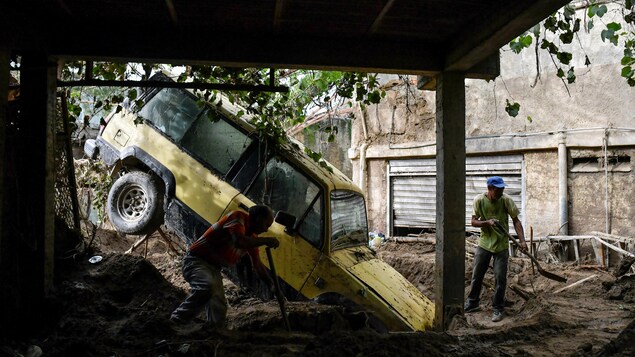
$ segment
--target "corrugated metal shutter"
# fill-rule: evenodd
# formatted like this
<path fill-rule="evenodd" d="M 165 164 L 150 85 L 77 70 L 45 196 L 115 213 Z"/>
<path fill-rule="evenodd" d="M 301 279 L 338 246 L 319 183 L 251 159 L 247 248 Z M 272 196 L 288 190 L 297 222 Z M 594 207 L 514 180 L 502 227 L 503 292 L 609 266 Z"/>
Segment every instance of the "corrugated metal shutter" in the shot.
<path fill-rule="evenodd" d="M 389 173 L 391 212 L 392 214 L 390 218 L 392 227 L 418 228 L 434 228 L 436 219 L 436 159 L 426 159 L 392 160 L 389 163 Z M 509 155 L 505 156 L 466 157 L 466 227 L 470 230 L 475 230 L 471 225 L 472 206 L 474 197 L 478 194 L 486 192 L 486 178 L 495 175 L 502 176 L 508 186 L 505 190 L 506 194 L 510 195 L 521 211 L 520 218 L 522 222 L 523 202 L 522 155 Z M 510 222 L 510 230 L 514 232 Z"/>

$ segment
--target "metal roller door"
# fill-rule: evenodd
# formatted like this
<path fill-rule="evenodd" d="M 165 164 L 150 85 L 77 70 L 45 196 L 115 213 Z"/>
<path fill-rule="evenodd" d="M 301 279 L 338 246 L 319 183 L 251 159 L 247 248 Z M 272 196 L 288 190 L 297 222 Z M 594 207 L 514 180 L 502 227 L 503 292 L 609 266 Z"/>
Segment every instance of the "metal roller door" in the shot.
<path fill-rule="evenodd" d="M 392 160 L 389 163 L 389 189 L 390 193 L 389 212 L 389 224 L 392 233 L 397 228 L 422 229 L 435 227 L 436 215 L 436 158 L 426 159 Z M 496 175 L 503 177 L 507 185 L 505 193 L 510 195 L 521 211 L 520 218 L 522 222 L 523 210 L 524 184 L 522 174 L 523 159 L 522 155 L 510 155 L 506 156 L 466 157 L 466 229 L 471 230 L 478 230 L 471 226 L 471 220 L 473 199 L 477 194 L 486 192 L 486 178 Z M 510 222 L 510 231 L 514 231 Z"/>

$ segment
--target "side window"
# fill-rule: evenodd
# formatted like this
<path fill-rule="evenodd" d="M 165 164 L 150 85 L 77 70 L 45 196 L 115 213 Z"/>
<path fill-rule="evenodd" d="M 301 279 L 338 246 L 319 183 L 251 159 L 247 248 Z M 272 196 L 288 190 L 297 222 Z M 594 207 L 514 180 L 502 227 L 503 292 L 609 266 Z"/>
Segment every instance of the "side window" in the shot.
<path fill-rule="evenodd" d="M 235 171 L 229 173 L 226 179 L 230 181 L 232 185 L 242 192 L 247 188 L 254 178 L 256 174 L 260 171 L 265 164 L 266 145 L 256 139 L 249 150 L 248 154 L 244 157 L 242 162 L 235 166 Z"/>
<path fill-rule="evenodd" d="M 260 173 L 246 195 L 255 202 L 267 205 L 275 211 L 286 211 L 294 215 L 299 219 L 307 215 L 300 223 L 298 230 L 303 237 L 314 245 L 319 247 L 321 243 L 322 212 L 323 196 L 319 187 L 299 171 L 279 157 L 274 157 L 268 161 L 267 165 Z"/>
<path fill-rule="evenodd" d="M 180 145 L 223 175 L 225 175 L 253 140 L 238 129 L 227 122 L 223 116 L 214 112 L 210 115 L 206 112 L 200 115 L 183 138 Z"/>
<path fill-rule="evenodd" d="M 309 210 L 306 216 L 302 221 L 298 228 L 299 233 L 317 247 L 321 247 L 321 243 L 322 213 L 322 208 L 323 200 L 320 192 L 318 197 L 316 197 L 315 201 Z"/>
<path fill-rule="evenodd" d="M 167 88 L 161 90 L 148 101 L 140 110 L 139 115 L 150 122 L 156 127 L 176 142 L 179 142 L 192 123 L 199 115 L 201 111 L 196 104 L 195 100 L 186 93 L 181 90 L 172 88 Z"/>

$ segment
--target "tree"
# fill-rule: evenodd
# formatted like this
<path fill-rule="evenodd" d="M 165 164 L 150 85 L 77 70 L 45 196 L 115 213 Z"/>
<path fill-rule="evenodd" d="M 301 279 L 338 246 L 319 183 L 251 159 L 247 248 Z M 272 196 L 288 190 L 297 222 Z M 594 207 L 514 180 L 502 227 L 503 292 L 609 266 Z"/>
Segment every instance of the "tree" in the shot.
<path fill-rule="evenodd" d="M 287 86 L 290 90 L 284 93 L 268 91 L 230 91 L 222 93 L 228 100 L 246 109 L 238 115 L 248 115 L 253 123 L 263 135 L 267 135 L 279 142 L 287 141 L 286 131 L 305 122 L 313 119 L 338 115 L 342 108 L 349 107 L 355 102 L 365 105 L 379 102 L 385 93 L 379 89 L 376 74 L 327 71 L 274 69 L 233 68 L 214 66 L 194 66 L 176 67 L 169 65 L 97 62 L 88 67 L 85 62 L 71 62 L 65 64 L 62 80 L 88 79 L 86 78 L 109 80 L 148 79 L 153 71 L 162 71 L 176 73 L 172 78 L 178 82 L 187 82 L 261 86 L 275 83 L 270 83 L 272 71 L 279 85 Z M 70 121 L 75 122 L 82 111 L 89 114 L 82 120 L 87 123 L 90 116 L 114 111 L 119 112 L 127 104 L 133 103 L 133 109 L 143 106 L 136 89 L 121 87 L 106 91 L 89 87 L 73 87 L 69 99 Z M 214 90 L 194 91 L 199 99 L 199 105 L 211 107 L 220 93 Z M 333 126 L 325 129 L 331 133 L 328 140 L 333 141 L 337 132 L 337 127 Z M 320 154 L 304 149 L 316 161 L 323 161 Z M 87 103 L 92 104 L 92 111 L 85 108 Z M 92 72 L 87 75 L 84 68 L 88 68 Z"/>
<path fill-rule="evenodd" d="M 631 87 L 635 87 L 635 13 L 635 1 L 629 0 L 610 2 L 617 4 L 621 22 L 604 22 L 604 16 L 610 10 L 607 6 L 608 1 L 592 0 L 588 3 L 578 4 L 574 1 L 566 6 L 509 43 L 511 50 L 518 54 L 533 44 L 537 55 L 539 51 L 547 51 L 557 70 L 556 74 L 562 81 L 565 87 L 576 82 L 575 67 L 571 63 L 574 57 L 574 51 L 571 50 L 574 45 L 574 38 L 579 48 L 579 53 L 584 53 L 586 66 L 591 65 L 591 60 L 587 55 L 577 33 L 583 28 L 589 30 L 597 26 L 603 26 L 600 36 L 603 42 L 618 47 L 622 46 L 623 55 L 620 61 L 621 65 L 621 75 Z M 520 103 L 506 101 L 506 112 L 513 117 L 517 116 L 520 109 Z M 580 8 L 587 7 L 581 18 L 576 11 L 576 6 Z"/>

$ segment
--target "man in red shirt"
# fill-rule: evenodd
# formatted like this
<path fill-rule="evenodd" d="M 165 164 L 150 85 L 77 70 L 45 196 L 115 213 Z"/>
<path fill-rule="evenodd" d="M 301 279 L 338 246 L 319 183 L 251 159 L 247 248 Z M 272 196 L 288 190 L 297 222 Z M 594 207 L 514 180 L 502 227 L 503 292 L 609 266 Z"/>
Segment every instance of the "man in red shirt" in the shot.
<path fill-rule="evenodd" d="M 205 306 L 208 323 L 216 327 L 224 328 L 227 310 L 227 303 L 222 282 L 221 268 L 235 265 L 238 260 L 247 253 L 251 259 L 252 266 L 260 277 L 271 285 L 273 281 L 259 257 L 258 247 L 263 246 L 274 248 L 279 247 L 279 241 L 275 238 L 261 238 L 256 235 L 267 231 L 274 221 L 273 213 L 269 207 L 262 205 L 250 207 L 248 214 L 241 211 L 232 211 L 215 223 L 197 240 L 190 246 L 186 255 L 183 260 L 183 275 L 186 281 L 190 284 L 191 290 L 190 294 L 171 315 L 170 320 L 177 323 L 183 323 L 192 320 Z"/>

